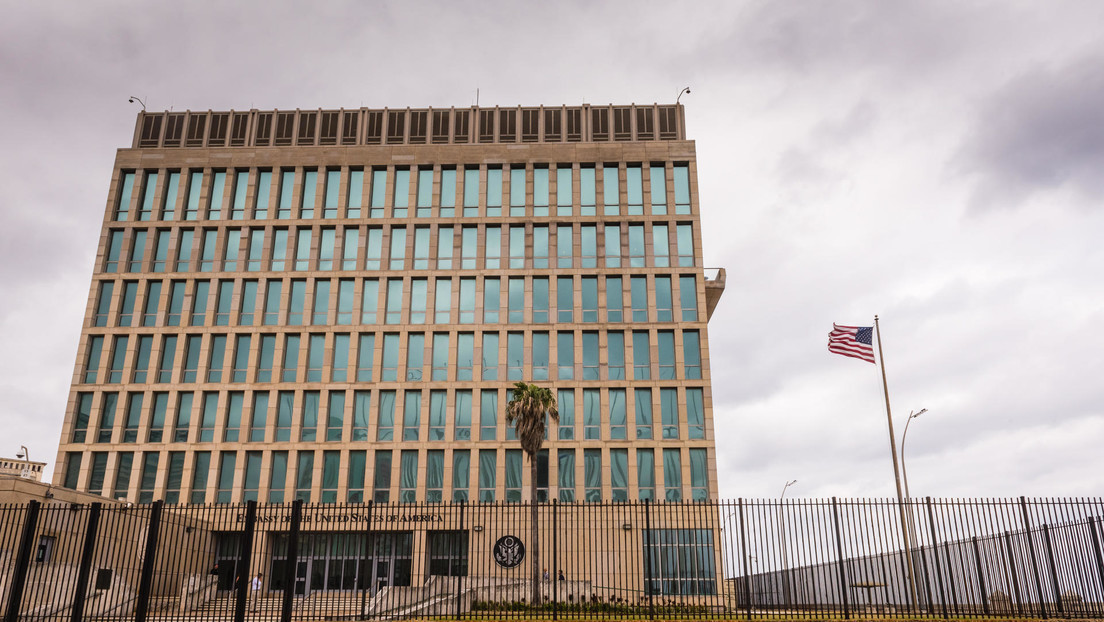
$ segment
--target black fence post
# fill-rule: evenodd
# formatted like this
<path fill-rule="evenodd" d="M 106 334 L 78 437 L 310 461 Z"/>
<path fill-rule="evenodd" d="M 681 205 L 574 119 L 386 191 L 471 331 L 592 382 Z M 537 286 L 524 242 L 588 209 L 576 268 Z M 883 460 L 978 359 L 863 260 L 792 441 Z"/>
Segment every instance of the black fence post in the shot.
<path fill-rule="evenodd" d="M 148 613 L 153 572 L 156 561 L 156 555 L 163 507 L 164 501 L 158 500 L 152 504 L 149 512 L 144 556 L 141 568 L 137 600 L 134 618 L 135 622 L 145 622 Z"/>
<path fill-rule="evenodd" d="M 749 621 L 752 616 L 753 596 L 748 559 L 748 553 L 745 520 L 744 498 L 739 498 L 738 503 L 740 532 L 741 550 L 741 566 L 743 570 L 744 583 L 746 603 L 746 616 Z"/>
<path fill-rule="evenodd" d="M 552 573 L 549 578 L 552 584 L 552 614 L 553 620 L 558 620 L 558 590 L 559 584 L 558 577 L 559 573 L 558 556 L 558 499 L 551 499 L 552 517 Z"/>
<path fill-rule="evenodd" d="M 458 557 L 461 553 L 465 561 L 464 566 L 465 573 L 457 575 L 456 599 L 454 611 L 456 619 L 461 618 L 462 612 L 461 604 L 462 594 L 462 583 L 465 577 L 470 574 L 469 566 L 470 564 L 470 539 L 465 529 L 465 510 L 466 500 L 461 498 L 459 512 L 459 529 L 456 540 L 458 547 L 461 542 L 466 546 L 460 551 L 457 551 Z"/>
<path fill-rule="evenodd" d="M 936 576 L 938 580 L 939 592 L 941 600 L 941 608 L 944 619 L 948 619 L 947 601 L 942 570 L 939 557 L 938 541 L 934 519 L 931 497 L 926 497 L 926 506 L 929 519 L 929 525 L 931 534 L 932 546 L 932 554 Z"/>
<path fill-rule="evenodd" d="M 990 613 L 989 600 L 986 594 L 987 590 L 981 558 L 980 549 L 977 537 L 972 535 L 972 544 L 975 557 L 975 561 L 980 594 L 983 607 L 983 612 L 987 617 Z"/>
<path fill-rule="evenodd" d="M 1056 599 L 1056 605 L 1059 616 L 1065 615 L 1062 599 L 1058 574 L 1056 567 L 1052 543 L 1048 526 L 1043 523 L 1042 528 L 1044 539 L 1044 543 L 1046 546 L 1051 576 L 1054 592 Z"/>
<path fill-rule="evenodd" d="M 234 622 L 243 622 L 249 598 L 249 593 L 251 586 L 251 567 L 252 543 L 256 522 L 256 516 L 257 502 L 252 500 L 247 502 L 245 521 L 239 544 L 239 558 L 236 565 L 237 575 L 235 607 Z"/>
<path fill-rule="evenodd" d="M 12 571 L 8 603 L 4 622 L 17 622 L 19 615 L 24 586 L 28 573 L 30 560 L 34 546 L 33 542 L 37 527 L 38 517 L 40 509 L 40 501 L 32 500 L 28 503 L 24 520 L 23 527 Z"/>
<path fill-rule="evenodd" d="M 644 560 L 645 590 L 648 597 L 648 602 L 649 620 L 654 620 L 655 616 L 652 583 L 650 574 L 651 570 L 651 562 L 653 555 L 653 551 L 651 541 L 651 533 L 650 510 L 651 502 L 648 498 L 644 500 L 645 520 L 645 551 Z"/>
<path fill-rule="evenodd" d="M 850 619 L 850 611 L 844 561 L 838 503 L 837 497 L 832 497 L 833 518 L 838 561 L 839 583 L 845 619 Z"/>
<path fill-rule="evenodd" d="M 99 522 L 99 518 L 102 508 L 102 503 L 96 502 L 90 505 L 85 531 L 85 536 L 83 544 L 74 597 L 71 610 L 71 622 L 82 622 L 87 591 Z"/>
<path fill-rule="evenodd" d="M 1017 613 L 1023 615 L 1023 601 L 1022 592 L 1020 588 L 1015 562 L 1015 558 L 1014 551 L 1011 539 L 1011 532 L 1005 531 L 1004 536 L 1009 564 L 1009 568 L 1015 594 L 1017 607 Z"/>
<path fill-rule="evenodd" d="M 1098 519 L 1090 517 L 1087 523 L 1091 537 L 1094 553 L 1097 571 L 1100 582 L 1101 590 L 1104 590 L 1104 557 L 1102 554 L 1100 538 L 1097 532 L 1097 525 Z"/>
<path fill-rule="evenodd" d="M 291 622 L 298 561 L 298 546 L 300 527 L 302 516 L 302 499 L 298 498 L 293 501 L 289 527 L 284 577 L 285 585 L 281 610 L 281 622 Z M 371 505 L 369 501 L 369 515 L 371 510 Z"/>
<path fill-rule="evenodd" d="M 365 532 L 364 554 L 359 562 L 360 569 L 358 573 L 358 583 L 361 591 L 360 608 L 357 619 L 362 620 L 366 619 L 367 601 L 370 586 L 366 583 L 370 581 L 371 574 L 371 570 L 368 564 L 368 559 L 371 552 L 372 543 L 371 538 L 372 519 L 374 504 L 374 500 L 367 501 L 367 520 Z"/>
<path fill-rule="evenodd" d="M 1032 534 L 1032 530 L 1029 513 L 1025 496 L 1020 496 L 1020 503 L 1023 515 L 1024 527 L 1024 531 L 1028 546 L 1036 585 L 1040 611 L 1042 619 L 1048 619 L 1048 614 L 1044 597 Z"/>

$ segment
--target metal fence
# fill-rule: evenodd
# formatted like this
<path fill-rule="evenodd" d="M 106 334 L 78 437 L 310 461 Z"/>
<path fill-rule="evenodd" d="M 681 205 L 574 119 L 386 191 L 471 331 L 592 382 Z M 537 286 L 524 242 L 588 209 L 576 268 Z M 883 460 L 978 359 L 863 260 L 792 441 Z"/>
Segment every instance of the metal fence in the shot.
<path fill-rule="evenodd" d="M 0 506 L 0 608 L 4 620 L 282 620 L 433 618 L 508 619 L 845 617 L 1104 617 L 1104 559 L 1102 549 L 1104 505 L 1100 499 L 922 499 L 901 505 L 888 499 L 822 499 L 543 504 L 508 503 L 396 504 L 257 504 L 193 506 L 46 503 Z"/>

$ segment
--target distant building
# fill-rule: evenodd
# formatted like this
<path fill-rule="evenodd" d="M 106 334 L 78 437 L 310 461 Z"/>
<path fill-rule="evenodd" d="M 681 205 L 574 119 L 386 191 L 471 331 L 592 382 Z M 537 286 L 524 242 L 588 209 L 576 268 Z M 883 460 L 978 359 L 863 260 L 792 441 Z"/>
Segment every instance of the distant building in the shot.
<path fill-rule="evenodd" d="M 0 476 L 14 476 L 41 482 L 43 473 L 46 463 L 42 462 L 36 462 L 15 458 L 0 458 Z"/>

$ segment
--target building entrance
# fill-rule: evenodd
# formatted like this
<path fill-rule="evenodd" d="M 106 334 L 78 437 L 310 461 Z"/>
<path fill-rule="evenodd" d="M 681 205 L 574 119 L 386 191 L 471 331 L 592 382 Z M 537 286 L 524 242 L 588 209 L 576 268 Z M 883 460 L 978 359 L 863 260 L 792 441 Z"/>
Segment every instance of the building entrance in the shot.
<path fill-rule="evenodd" d="M 411 585 L 411 568 L 413 532 L 339 533 L 301 533 L 299 544 L 299 553 L 294 563 L 294 595 L 307 596 L 316 591 L 351 591 L 367 589 L 374 595 L 380 588 L 391 585 L 406 586 Z M 283 590 L 287 563 L 287 535 L 282 534 L 275 536 L 271 571 L 270 590 Z"/>

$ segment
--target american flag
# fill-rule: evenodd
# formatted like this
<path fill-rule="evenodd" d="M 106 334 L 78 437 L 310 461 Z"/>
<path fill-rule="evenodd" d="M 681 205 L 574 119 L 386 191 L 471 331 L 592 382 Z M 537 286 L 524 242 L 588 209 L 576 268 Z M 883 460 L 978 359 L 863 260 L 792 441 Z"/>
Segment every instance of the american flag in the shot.
<path fill-rule="evenodd" d="M 829 335 L 828 350 L 833 353 L 864 360 L 871 363 L 875 362 L 872 345 L 873 327 L 842 326 L 834 323 L 833 328 Z"/>

